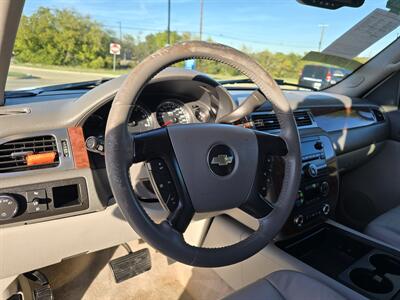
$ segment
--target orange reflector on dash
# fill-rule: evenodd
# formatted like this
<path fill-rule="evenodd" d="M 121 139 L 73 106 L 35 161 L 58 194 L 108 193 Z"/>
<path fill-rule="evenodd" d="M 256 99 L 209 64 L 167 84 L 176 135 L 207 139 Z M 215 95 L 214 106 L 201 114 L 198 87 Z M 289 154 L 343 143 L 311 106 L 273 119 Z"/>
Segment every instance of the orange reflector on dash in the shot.
<path fill-rule="evenodd" d="M 40 165 L 47 164 L 51 164 L 55 162 L 57 152 L 45 152 L 45 153 L 35 154 L 28 154 L 26 157 L 26 161 L 28 166 Z"/>

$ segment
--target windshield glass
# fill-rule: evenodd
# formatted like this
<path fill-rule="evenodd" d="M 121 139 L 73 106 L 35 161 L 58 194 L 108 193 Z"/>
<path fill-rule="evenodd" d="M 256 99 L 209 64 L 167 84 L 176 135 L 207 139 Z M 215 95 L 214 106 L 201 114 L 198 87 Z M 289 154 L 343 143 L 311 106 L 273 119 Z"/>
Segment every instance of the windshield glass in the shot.
<path fill-rule="evenodd" d="M 320 90 L 337 83 L 396 39 L 399 34 L 400 16 L 394 0 L 367 0 L 361 8 L 344 7 L 336 10 L 331 10 L 302 5 L 295 0 L 271 0 L 259 1 L 237 0 L 183 0 L 119 1 L 27 0 L 15 44 L 6 86 L 6 90 L 28 89 L 44 86 L 114 77 L 126 73 L 152 52 L 166 45 L 182 41 L 198 39 L 223 43 L 239 49 L 251 55 L 277 79 L 291 84 Z M 205 72 L 220 80 L 232 80 L 244 77 L 230 68 L 209 62 L 188 61 L 178 66 Z M 287 88 L 300 88 L 292 86 Z"/>

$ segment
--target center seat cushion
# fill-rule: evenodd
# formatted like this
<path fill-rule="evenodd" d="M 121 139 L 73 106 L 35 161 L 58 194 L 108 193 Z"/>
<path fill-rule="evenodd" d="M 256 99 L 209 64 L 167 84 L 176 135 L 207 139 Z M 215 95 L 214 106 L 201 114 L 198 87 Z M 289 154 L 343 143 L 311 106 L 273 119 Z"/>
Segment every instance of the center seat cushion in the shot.
<path fill-rule="evenodd" d="M 382 241 L 395 247 L 396 248 L 400 249 L 400 206 L 392 209 L 381 215 L 368 224 L 364 232 L 365 234 Z"/>
<path fill-rule="evenodd" d="M 243 300 L 247 299 L 258 300 L 338 300 L 347 299 L 334 290 L 323 283 L 304 274 L 295 271 L 283 270 L 272 273 L 266 277 L 255 282 L 239 290 L 225 298 L 225 300 Z"/>

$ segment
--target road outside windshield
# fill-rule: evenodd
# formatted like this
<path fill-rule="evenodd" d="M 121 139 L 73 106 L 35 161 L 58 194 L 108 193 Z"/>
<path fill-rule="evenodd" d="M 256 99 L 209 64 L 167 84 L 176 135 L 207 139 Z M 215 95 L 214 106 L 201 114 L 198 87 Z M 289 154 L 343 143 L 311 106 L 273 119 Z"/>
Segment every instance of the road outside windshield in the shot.
<path fill-rule="evenodd" d="M 342 80 L 396 39 L 400 33 L 400 22 L 399 11 L 388 0 L 367 0 L 361 8 L 345 8 L 330 10 L 301 5 L 296 0 L 271 0 L 259 1 L 237 0 L 190 0 L 108 1 L 28 0 L 25 4 L 23 15 L 16 40 L 6 86 L 6 90 L 28 89 L 43 86 L 115 77 L 126 73 L 154 51 L 166 45 L 188 40 L 202 40 L 223 43 L 244 51 L 253 57 L 277 79 L 311 89 L 324 89 Z M 178 67 L 198 70 L 209 74 L 219 81 L 244 78 L 234 70 L 226 66 L 203 61 L 187 61 Z M 281 88 L 300 88 L 286 86 Z"/>

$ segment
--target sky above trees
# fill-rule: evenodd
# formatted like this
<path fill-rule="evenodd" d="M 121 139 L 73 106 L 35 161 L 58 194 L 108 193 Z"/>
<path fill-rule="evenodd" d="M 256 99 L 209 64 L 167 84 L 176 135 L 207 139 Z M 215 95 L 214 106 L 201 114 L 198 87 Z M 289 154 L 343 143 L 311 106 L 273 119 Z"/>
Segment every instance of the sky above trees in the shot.
<path fill-rule="evenodd" d="M 334 11 L 326 10 L 300 5 L 294 0 L 204 0 L 204 25 L 203 29 L 205 38 L 209 37 L 216 41 L 240 48 L 244 45 L 256 51 L 267 49 L 273 52 L 293 52 L 302 54 L 308 51 L 317 49 L 320 36 L 320 24 L 328 24 L 322 46 L 327 46 L 356 23 L 377 7 L 385 8 L 387 0 L 366 0 L 364 6 L 358 9 L 350 8 L 344 8 Z M 36 11 L 38 7 L 43 6 L 53 9 L 60 8 L 66 8 L 73 9 L 82 14 L 89 15 L 94 19 L 102 23 L 105 28 L 119 31 L 120 22 L 123 32 L 143 38 L 150 33 L 164 31 L 167 26 L 167 0 L 33 0 L 29 0 L 25 3 L 24 14 L 29 15 Z M 200 6 L 200 0 L 171 0 L 171 29 L 180 33 L 189 32 L 194 36 L 199 34 Z M 381 49 L 397 36 L 397 31 L 392 34 L 367 51 L 363 56 L 371 56 Z"/>

